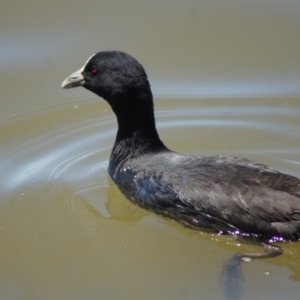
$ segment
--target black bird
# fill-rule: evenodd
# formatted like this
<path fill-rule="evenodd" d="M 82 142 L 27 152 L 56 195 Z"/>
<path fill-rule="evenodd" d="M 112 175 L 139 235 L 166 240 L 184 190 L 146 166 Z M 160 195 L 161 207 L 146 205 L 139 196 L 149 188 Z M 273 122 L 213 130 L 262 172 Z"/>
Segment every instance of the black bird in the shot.
<path fill-rule="evenodd" d="M 296 177 L 278 172 L 265 165 L 247 159 L 228 156 L 208 156 L 198 157 L 179 154 L 167 148 L 160 139 L 156 129 L 151 88 L 145 70 L 135 58 L 121 51 L 103 51 L 91 56 L 82 68 L 65 79 L 62 85 L 63 89 L 81 86 L 93 92 L 107 101 L 116 115 L 118 123 L 118 131 L 109 162 L 108 172 L 112 179 L 129 200 L 147 209 L 176 220 L 190 227 L 212 230 L 219 233 L 247 236 L 260 240 L 290 241 L 300 239 L 300 180 Z M 279 248 L 268 245 L 264 254 L 260 253 L 256 257 L 268 257 L 281 254 Z"/>

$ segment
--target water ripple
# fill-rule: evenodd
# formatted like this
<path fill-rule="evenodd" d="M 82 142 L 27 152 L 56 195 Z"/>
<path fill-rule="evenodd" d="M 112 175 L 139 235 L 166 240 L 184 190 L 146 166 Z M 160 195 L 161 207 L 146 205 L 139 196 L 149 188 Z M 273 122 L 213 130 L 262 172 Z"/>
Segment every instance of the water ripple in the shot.
<path fill-rule="evenodd" d="M 107 112 L 107 104 L 103 102 L 96 103 L 86 103 L 80 105 L 78 110 L 62 108 L 41 113 L 28 119 L 19 120 L 6 126 L 5 130 L 9 132 L 1 152 L 1 168 L 7 171 L 1 177 L 1 192 L 9 192 L 24 185 L 35 184 L 42 181 L 53 185 L 58 191 L 67 184 L 75 194 L 84 194 L 87 190 L 108 187 L 110 183 L 106 171 L 109 156 L 116 133 L 116 121 L 111 111 Z M 189 100 L 188 107 L 184 106 L 185 101 L 173 101 L 173 106 L 167 101 L 162 100 L 157 101 L 157 125 L 166 144 L 172 143 L 172 139 L 179 141 L 188 135 L 191 139 L 190 147 L 200 154 L 204 140 L 223 140 L 230 145 L 232 154 L 247 153 L 254 155 L 275 155 L 278 163 L 292 164 L 294 168 L 299 166 L 299 151 L 300 129 L 299 119 L 300 109 L 296 102 L 290 107 L 268 106 L 248 103 L 238 102 L 233 105 L 225 105 L 220 101 L 212 107 L 207 106 L 209 101 L 204 102 L 198 99 Z M 239 149 L 242 143 L 249 143 L 249 139 L 245 139 L 245 133 L 253 135 L 253 148 Z M 221 153 L 222 149 L 205 149 L 212 153 L 217 151 Z M 199 141 L 195 141 L 195 134 L 199 137 Z M 182 148 L 182 152 L 187 152 Z"/>

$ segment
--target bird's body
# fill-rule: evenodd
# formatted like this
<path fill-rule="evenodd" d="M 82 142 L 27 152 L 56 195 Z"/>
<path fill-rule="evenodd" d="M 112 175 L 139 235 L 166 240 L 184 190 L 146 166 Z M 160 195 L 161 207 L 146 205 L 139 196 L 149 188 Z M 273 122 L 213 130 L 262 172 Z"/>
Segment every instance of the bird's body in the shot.
<path fill-rule="evenodd" d="M 165 149 L 157 153 L 148 153 L 135 158 L 124 159 L 116 165 L 113 159 L 110 164 L 109 173 L 113 180 L 128 199 L 142 207 L 168 217 L 195 228 L 210 229 L 219 233 L 229 233 L 239 235 L 259 237 L 278 240 L 282 238 L 289 240 L 300 239 L 300 184 L 297 178 L 276 171 L 250 160 L 227 156 L 210 156 L 198 157 L 181 155 Z"/>
<path fill-rule="evenodd" d="M 151 89 L 144 69 L 136 60 L 127 54 L 117 51 L 107 51 L 98 53 L 90 58 L 83 68 L 73 74 L 64 81 L 63 87 L 83 86 L 103 98 L 109 103 L 116 115 L 118 122 L 118 131 L 114 147 L 111 154 L 108 172 L 113 180 L 128 199 L 147 209 L 171 218 L 194 228 L 205 228 L 221 233 L 241 234 L 247 236 L 256 236 L 268 239 L 298 240 L 300 236 L 300 180 L 294 176 L 283 174 L 264 165 L 247 159 L 227 156 L 209 156 L 199 157 L 182 155 L 169 150 L 160 139 L 156 130 Z"/>

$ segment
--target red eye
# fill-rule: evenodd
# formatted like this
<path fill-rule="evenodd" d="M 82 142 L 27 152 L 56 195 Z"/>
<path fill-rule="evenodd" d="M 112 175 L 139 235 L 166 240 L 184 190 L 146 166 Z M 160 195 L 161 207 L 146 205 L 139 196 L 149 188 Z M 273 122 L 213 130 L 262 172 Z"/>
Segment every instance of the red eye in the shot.
<path fill-rule="evenodd" d="M 92 66 L 91 71 L 94 75 L 95 74 L 99 71 L 98 70 L 96 66 Z"/>

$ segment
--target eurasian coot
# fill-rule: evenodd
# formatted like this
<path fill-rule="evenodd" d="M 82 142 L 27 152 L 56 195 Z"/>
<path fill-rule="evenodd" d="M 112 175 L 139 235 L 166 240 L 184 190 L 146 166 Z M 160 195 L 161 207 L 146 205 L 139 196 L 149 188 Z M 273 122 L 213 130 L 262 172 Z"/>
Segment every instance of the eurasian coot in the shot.
<path fill-rule="evenodd" d="M 141 64 L 128 54 L 118 51 L 104 51 L 93 55 L 80 70 L 72 74 L 63 82 L 62 87 L 67 88 L 82 86 L 103 98 L 109 103 L 116 115 L 118 122 L 118 131 L 111 155 L 108 171 L 112 179 L 129 200 L 145 208 L 170 217 L 193 227 L 207 228 L 222 233 L 262 236 L 268 238 L 283 238 L 289 240 L 295 240 L 300 238 L 300 182 L 298 178 L 275 171 L 264 165 L 247 159 L 227 156 L 212 156 L 198 157 L 179 154 L 168 149 L 159 138 L 155 125 L 152 94 L 146 74 Z"/>
<path fill-rule="evenodd" d="M 65 79 L 62 85 L 63 89 L 82 86 L 103 98 L 109 103 L 117 117 L 118 131 L 110 158 L 108 172 L 112 179 L 129 200 L 147 209 L 176 220 L 194 228 L 205 228 L 216 232 L 253 237 L 257 240 L 298 240 L 300 236 L 300 180 L 296 177 L 280 173 L 264 165 L 247 159 L 228 156 L 209 156 L 199 157 L 182 155 L 168 149 L 160 139 L 155 126 L 152 92 L 144 69 L 138 61 L 128 54 L 118 51 L 104 51 L 91 56 L 82 68 Z M 244 256 L 261 257 L 269 257 L 281 254 L 281 249 L 265 243 L 265 253 L 237 255 L 225 265 L 226 272 L 237 272 L 240 259 Z"/>

